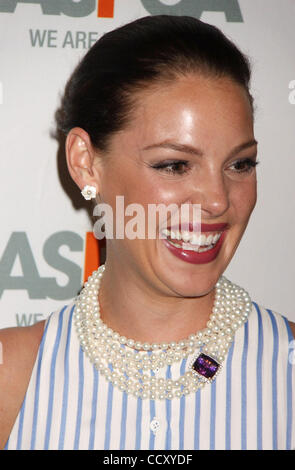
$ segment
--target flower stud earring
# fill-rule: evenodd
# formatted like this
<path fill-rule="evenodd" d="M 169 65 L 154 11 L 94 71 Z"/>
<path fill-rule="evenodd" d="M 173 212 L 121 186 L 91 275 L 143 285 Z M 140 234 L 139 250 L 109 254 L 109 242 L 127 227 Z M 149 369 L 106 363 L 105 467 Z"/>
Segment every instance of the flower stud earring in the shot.
<path fill-rule="evenodd" d="M 96 192 L 97 194 L 96 188 L 93 186 L 86 185 L 81 192 L 81 193 L 86 200 L 89 200 L 96 197 Z"/>

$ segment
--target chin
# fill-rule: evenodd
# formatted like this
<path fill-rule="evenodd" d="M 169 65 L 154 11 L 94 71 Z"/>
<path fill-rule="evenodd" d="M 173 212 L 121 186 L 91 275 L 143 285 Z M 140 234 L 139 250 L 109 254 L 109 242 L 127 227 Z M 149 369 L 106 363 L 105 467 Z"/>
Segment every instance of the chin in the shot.
<path fill-rule="evenodd" d="M 158 271 L 158 277 L 160 280 L 168 289 L 176 294 L 180 297 L 201 297 L 206 295 L 210 293 L 214 288 L 219 279 L 220 275 L 211 273 L 204 273 L 199 272 L 191 273 L 184 273 L 177 275 L 176 273 L 171 275 L 167 275 L 167 272 L 162 272 L 161 267 Z"/>

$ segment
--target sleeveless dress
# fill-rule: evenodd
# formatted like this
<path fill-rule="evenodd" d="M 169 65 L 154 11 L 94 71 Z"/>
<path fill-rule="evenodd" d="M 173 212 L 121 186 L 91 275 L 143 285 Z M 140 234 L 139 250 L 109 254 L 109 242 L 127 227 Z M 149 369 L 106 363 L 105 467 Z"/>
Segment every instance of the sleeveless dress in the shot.
<path fill-rule="evenodd" d="M 295 345 L 290 327 L 286 318 L 253 302 L 253 308 L 246 323 L 236 331 L 235 339 L 230 348 L 221 371 L 214 381 L 194 393 L 171 400 L 152 400 L 133 397 L 112 386 L 94 367 L 81 349 L 73 322 L 74 302 L 50 315 L 46 322 L 43 336 L 24 400 L 5 449 L 84 449 L 139 450 L 250 449 L 295 449 Z M 189 362 L 189 357 L 164 369 L 165 377 L 175 379 L 185 372 Z"/>

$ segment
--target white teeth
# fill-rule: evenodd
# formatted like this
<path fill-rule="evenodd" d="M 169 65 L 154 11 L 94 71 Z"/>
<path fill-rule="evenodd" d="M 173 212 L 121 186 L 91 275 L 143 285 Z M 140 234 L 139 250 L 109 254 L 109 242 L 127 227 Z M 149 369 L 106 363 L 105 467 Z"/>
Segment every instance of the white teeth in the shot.
<path fill-rule="evenodd" d="M 199 235 L 195 233 L 187 231 L 184 231 L 164 229 L 161 233 L 167 238 L 168 237 L 172 239 L 181 240 L 185 243 L 190 243 L 194 250 L 194 247 L 200 247 L 200 246 L 205 248 L 215 244 L 219 239 L 222 233 L 218 233 L 214 235 L 212 234 L 207 235 L 203 234 Z M 185 249 L 191 249 L 190 247 Z"/>
<path fill-rule="evenodd" d="M 200 238 L 201 244 L 200 242 L 201 247 L 202 245 L 206 245 L 206 242 L 207 238 L 203 233 Z"/>
<path fill-rule="evenodd" d="M 190 232 L 186 231 L 182 231 L 184 232 L 181 232 L 181 237 L 184 242 L 189 242 L 191 237 L 191 236 Z"/>
<path fill-rule="evenodd" d="M 180 245 L 177 243 L 175 243 L 170 240 L 169 243 L 178 248 L 181 248 L 186 251 L 193 251 L 201 253 L 202 252 L 208 251 L 214 247 L 214 245 L 212 244 L 208 246 L 202 246 L 204 247 L 198 246 L 194 246 L 191 244 L 186 244 Z"/>
<path fill-rule="evenodd" d="M 193 234 L 193 236 L 191 238 L 190 243 L 193 245 L 200 245 L 199 240 L 199 236 L 197 234 Z"/>
<path fill-rule="evenodd" d="M 213 238 L 213 243 L 215 244 L 219 239 L 221 235 L 222 234 L 216 234 Z"/>
<path fill-rule="evenodd" d="M 214 238 L 213 235 L 209 235 L 207 238 L 207 245 L 213 244 L 212 243 Z"/>
<path fill-rule="evenodd" d="M 211 245 L 207 247 L 200 247 L 198 251 L 199 253 L 207 251 L 213 248 L 214 245 Z"/>
<path fill-rule="evenodd" d="M 165 237 L 170 236 L 170 231 L 167 229 L 163 229 L 161 232 L 161 234 L 165 236 Z"/>

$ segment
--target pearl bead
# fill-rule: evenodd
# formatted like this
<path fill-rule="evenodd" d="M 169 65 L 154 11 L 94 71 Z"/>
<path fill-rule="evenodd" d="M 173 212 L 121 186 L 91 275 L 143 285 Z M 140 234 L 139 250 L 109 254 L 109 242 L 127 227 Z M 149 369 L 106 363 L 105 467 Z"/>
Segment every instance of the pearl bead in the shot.
<path fill-rule="evenodd" d="M 193 373 L 191 368 L 176 380 L 154 376 L 150 377 L 145 371 L 153 371 L 156 375 L 163 367 L 176 363 L 194 352 L 195 348 L 200 348 L 221 363 L 224 359 L 237 329 L 246 321 L 252 307 L 251 299 L 243 289 L 233 284 L 222 276 L 216 285 L 213 309 L 205 329 L 189 336 L 187 339 L 178 342 L 164 343 L 145 343 L 121 336 L 106 325 L 101 321 L 98 295 L 101 281 L 105 267 L 102 266 L 89 277 L 80 294 L 75 300 L 74 324 L 81 345 L 85 353 L 98 370 L 116 387 L 137 397 L 153 399 L 169 399 L 178 398 L 193 392 L 204 386 L 206 379 Z"/>

